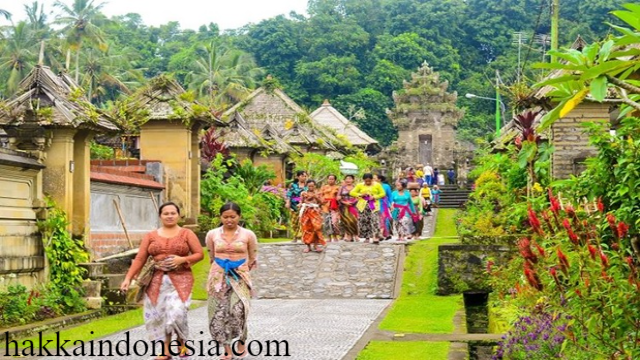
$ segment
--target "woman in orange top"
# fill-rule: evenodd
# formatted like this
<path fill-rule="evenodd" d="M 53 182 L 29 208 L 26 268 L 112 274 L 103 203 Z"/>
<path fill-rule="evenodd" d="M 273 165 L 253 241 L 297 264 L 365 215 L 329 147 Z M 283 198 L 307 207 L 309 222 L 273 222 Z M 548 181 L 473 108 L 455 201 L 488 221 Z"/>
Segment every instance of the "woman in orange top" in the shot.
<path fill-rule="evenodd" d="M 162 224 L 160 228 L 147 234 L 141 242 L 138 253 L 133 262 L 121 285 L 121 290 L 127 292 L 132 279 L 137 276 L 147 260 L 148 256 L 153 256 L 156 263 L 152 279 L 144 296 L 144 318 L 147 331 L 151 340 L 164 341 L 163 354 L 155 358 L 161 360 L 170 359 L 170 343 L 174 333 L 181 344 L 180 358 L 186 356 L 185 342 L 190 334 L 186 315 L 190 305 L 194 279 L 191 269 L 192 265 L 203 259 L 203 250 L 197 237 L 191 230 L 178 226 L 180 211 L 177 205 L 171 201 L 160 205 L 159 213 Z"/>
<path fill-rule="evenodd" d="M 313 244 L 314 251 L 321 252 L 324 250 L 318 245 L 326 245 L 322 232 L 322 227 L 323 223 L 320 206 L 324 201 L 321 194 L 316 188 L 316 182 L 313 180 L 307 180 L 306 185 L 307 190 L 301 193 L 301 199 L 300 214 L 302 234 L 302 239 L 307 248 L 302 251 L 306 253 L 310 252 Z"/>
<path fill-rule="evenodd" d="M 327 184 L 323 185 L 320 190 L 324 200 L 322 207 L 322 211 L 324 220 L 323 227 L 324 233 L 329 237 L 329 241 L 338 241 L 340 234 L 340 230 L 339 226 L 340 216 L 339 207 L 337 197 L 339 189 L 339 185 L 336 184 L 337 177 L 332 174 L 327 177 Z"/>

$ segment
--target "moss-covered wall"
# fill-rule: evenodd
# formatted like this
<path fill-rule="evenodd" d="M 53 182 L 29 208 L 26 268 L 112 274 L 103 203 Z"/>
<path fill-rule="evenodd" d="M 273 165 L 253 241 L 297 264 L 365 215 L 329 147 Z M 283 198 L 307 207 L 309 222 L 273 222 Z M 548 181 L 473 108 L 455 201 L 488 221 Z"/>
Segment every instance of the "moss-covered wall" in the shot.
<path fill-rule="evenodd" d="M 486 266 L 488 260 L 491 259 L 494 263 L 499 265 L 509 261 L 515 255 L 513 248 L 507 246 L 497 245 L 475 245 L 453 244 L 445 244 L 438 247 L 438 295 L 445 295 L 461 293 L 467 291 L 490 291 L 487 281 Z"/>

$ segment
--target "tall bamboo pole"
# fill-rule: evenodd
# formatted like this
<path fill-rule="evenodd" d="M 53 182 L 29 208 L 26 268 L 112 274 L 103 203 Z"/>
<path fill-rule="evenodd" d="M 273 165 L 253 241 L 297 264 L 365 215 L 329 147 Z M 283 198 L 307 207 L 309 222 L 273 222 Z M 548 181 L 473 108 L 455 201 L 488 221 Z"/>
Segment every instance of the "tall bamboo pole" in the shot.
<path fill-rule="evenodd" d="M 559 19 L 560 7 L 559 0 L 552 0 L 551 15 L 551 50 L 558 50 L 558 35 Z M 556 57 L 552 54 L 550 59 L 552 63 L 556 61 Z"/>

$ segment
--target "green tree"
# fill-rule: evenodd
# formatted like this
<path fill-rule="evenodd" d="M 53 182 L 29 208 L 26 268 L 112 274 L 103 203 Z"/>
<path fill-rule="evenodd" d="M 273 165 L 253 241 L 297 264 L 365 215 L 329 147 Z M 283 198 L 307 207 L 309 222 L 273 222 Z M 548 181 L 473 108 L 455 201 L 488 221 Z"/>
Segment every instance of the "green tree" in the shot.
<path fill-rule="evenodd" d="M 200 46 L 199 52 L 204 55 L 192 62 L 192 70 L 188 75 L 187 80 L 189 87 L 208 103 L 220 110 L 225 109 L 243 99 L 251 90 L 255 89 L 257 80 L 263 77 L 264 71 L 257 67 L 252 57 L 248 53 L 222 45 L 214 40 L 205 45 Z"/>
<path fill-rule="evenodd" d="M 364 88 L 354 94 L 338 96 L 333 102 L 336 109 L 345 114 L 349 114 L 349 108 L 362 108 L 365 113 L 365 117 L 360 119 L 352 119 L 358 126 L 362 130 L 380 142 L 384 146 L 388 145 L 397 138 L 397 131 L 386 114 L 387 109 L 393 107 L 393 102 L 391 98 L 374 89 Z"/>
<path fill-rule="evenodd" d="M 19 83 L 31 70 L 36 62 L 36 55 L 35 51 L 37 45 L 35 34 L 25 21 L 21 21 L 16 24 L 3 29 L 2 34 L 3 46 L 0 55 L 0 76 L 3 80 L 5 96 L 13 94 L 17 90 Z"/>
<path fill-rule="evenodd" d="M 310 100 L 318 102 L 325 98 L 332 98 L 339 95 L 346 94 L 356 91 L 361 81 L 361 74 L 358 68 L 358 62 L 355 56 L 341 57 L 334 55 L 330 55 L 318 61 L 308 62 L 300 62 L 296 67 L 296 73 L 303 87 L 307 89 L 314 89 L 316 94 Z"/>
<path fill-rule="evenodd" d="M 80 70 L 80 52 L 85 40 L 103 47 L 105 43 L 103 34 L 96 23 L 104 19 L 100 11 L 105 3 L 94 4 L 94 0 L 74 0 L 70 7 L 58 0 L 53 5 L 61 9 L 61 13 L 56 18 L 55 23 L 59 24 L 64 26 L 62 30 L 66 37 L 67 42 L 71 50 L 76 51 L 76 66 L 75 79 L 79 82 Z"/>

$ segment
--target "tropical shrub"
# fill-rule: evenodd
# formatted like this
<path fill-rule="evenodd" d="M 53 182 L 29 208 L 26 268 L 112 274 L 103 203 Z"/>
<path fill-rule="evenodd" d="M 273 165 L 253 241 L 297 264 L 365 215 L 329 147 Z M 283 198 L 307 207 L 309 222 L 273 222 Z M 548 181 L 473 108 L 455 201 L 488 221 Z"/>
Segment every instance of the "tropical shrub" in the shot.
<path fill-rule="evenodd" d="M 284 220 L 284 199 L 280 196 L 271 192 L 261 191 L 261 187 L 264 182 L 275 178 L 275 174 L 264 166 L 254 167 L 248 159 L 239 164 L 234 158 L 225 159 L 222 154 L 218 154 L 213 160 L 201 183 L 201 207 L 205 213 L 198 218 L 202 229 L 209 229 L 219 226 L 218 213 L 221 206 L 228 201 L 236 202 L 242 210 L 242 218 L 246 227 L 258 232 L 266 232 L 278 227 Z"/>
<path fill-rule="evenodd" d="M 565 339 L 560 350 L 554 347 L 554 358 L 579 359 L 584 358 L 635 359 L 640 357 L 640 350 L 636 345 L 640 340 L 640 309 L 637 305 L 640 300 L 640 281 L 638 277 L 638 260 L 633 254 L 627 224 L 617 220 L 612 213 L 605 213 L 603 202 L 598 202 L 596 211 L 567 203 L 563 208 L 558 199 L 550 194 L 550 207 L 538 212 L 529 208 L 529 223 L 534 234 L 519 241 L 521 271 L 522 277 L 516 280 L 510 295 L 519 305 L 524 313 L 535 313 L 539 308 L 552 315 L 565 314 L 566 326 L 561 329 Z M 513 280 L 512 275 L 496 280 L 502 283 Z M 521 357 L 504 353 L 504 359 L 520 359 Z M 505 343 L 513 342 L 512 338 L 506 337 Z M 504 276 L 510 271 L 498 272 Z"/>

